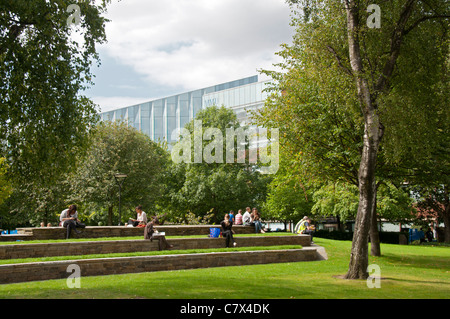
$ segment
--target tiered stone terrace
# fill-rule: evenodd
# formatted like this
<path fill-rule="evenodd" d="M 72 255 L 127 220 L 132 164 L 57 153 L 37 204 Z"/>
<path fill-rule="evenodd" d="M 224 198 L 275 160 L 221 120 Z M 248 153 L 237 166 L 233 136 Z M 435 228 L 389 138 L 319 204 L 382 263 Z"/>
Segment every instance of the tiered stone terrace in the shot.
<path fill-rule="evenodd" d="M 68 272 L 69 265 L 77 264 L 81 270 L 81 276 L 92 276 L 172 270 L 246 265 L 320 260 L 326 258 L 323 248 L 310 244 L 310 236 L 304 235 L 281 235 L 235 236 L 238 247 L 292 245 L 299 245 L 299 249 L 293 249 L 203 253 L 152 256 L 82 259 L 76 259 L 80 255 L 138 252 L 158 250 L 158 240 L 126 240 L 130 236 L 143 236 L 143 229 L 114 226 L 116 227 L 87 227 L 82 234 L 84 238 L 115 237 L 126 237 L 122 240 L 80 241 L 69 241 L 50 243 L 11 243 L 0 245 L 0 259 L 11 259 L 59 256 L 75 256 L 72 260 L 8 264 L 0 265 L 0 284 L 31 281 L 39 281 L 53 279 L 66 279 L 72 274 Z M 166 232 L 166 235 L 198 235 L 198 238 L 168 238 L 168 242 L 173 245 L 173 250 L 178 250 L 212 248 L 225 248 L 225 238 L 208 238 L 209 228 L 218 226 L 204 225 L 196 226 L 158 226 L 158 230 Z M 28 232 L 29 239 L 61 239 L 61 234 L 65 234 L 65 229 L 60 227 L 45 228 L 21 229 L 22 234 Z M 233 226 L 237 234 L 253 233 L 254 228 Z"/>
<path fill-rule="evenodd" d="M 94 238 L 117 237 L 127 237 L 144 236 L 144 228 L 120 226 L 88 226 L 79 234 L 72 232 L 71 238 Z M 66 239 L 66 229 L 62 227 L 42 227 L 40 228 L 17 228 L 18 234 L 14 235 L 0 235 L 0 241 L 33 240 L 60 239 Z M 160 232 L 164 232 L 168 235 L 173 236 L 204 235 L 206 236 L 209 234 L 210 228 L 220 228 L 220 225 L 160 225 L 155 228 Z M 247 234 L 254 233 L 256 229 L 252 226 L 233 225 L 233 230 L 238 234 Z"/>

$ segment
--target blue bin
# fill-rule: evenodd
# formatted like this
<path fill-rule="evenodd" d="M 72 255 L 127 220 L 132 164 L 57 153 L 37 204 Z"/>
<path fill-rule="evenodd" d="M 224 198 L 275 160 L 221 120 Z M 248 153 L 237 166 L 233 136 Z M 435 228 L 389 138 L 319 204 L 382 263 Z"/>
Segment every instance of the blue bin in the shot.
<path fill-rule="evenodd" d="M 213 238 L 218 238 L 220 234 L 220 228 L 210 228 L 210 237 Z"/>
<path fill-rule="evenodd" d="M 424 232 L 422 230 L 416 229 L 409 229 L 409 236 L 410 242 L 412 242 L 418 240 L 424 239 Z"/>

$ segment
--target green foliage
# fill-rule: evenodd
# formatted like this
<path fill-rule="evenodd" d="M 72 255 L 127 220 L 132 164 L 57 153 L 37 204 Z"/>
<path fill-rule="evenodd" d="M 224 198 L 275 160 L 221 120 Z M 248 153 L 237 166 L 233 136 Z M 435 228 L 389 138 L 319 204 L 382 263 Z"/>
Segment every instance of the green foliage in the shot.
<path fill-rule="evenodd" d="M 358 196 L 358 189 L 355 185 L 339 183 L 329 183 L 320 188 L 319 190 L 314 193 L 314 205 L 312 208 L 312 213 L 317 216 L 338 216 L 343 220 L 350 220 L 355 218 L 358 208 L 359 199 Z"/>
<path fill-rule="evenodd" d="M 0 158 L 0 205 L 11 195 L 12 189 L 10 182 L 7 179 L 6 174 L 8 167 L 5 158 Z"/>
<path fill-rule="evenodd" d="M 208 163 L 204 160 L 200 163 L 194 163 L 195 152 L 194 147 L 194 120 L 187 124 L 186 128 L 190 134 L 192 163 L 173 163 L 166 174 L 166 188 L 165 194 L 166 206 L 175 220 L 183 219 L 187 222 L 187 218 L 191 213 L 198 217 L 202 218 L 206 215 L 212 215 L 212 221 L 217 222 L 223 219 L 223 215 L 231 210 L 244 209 L 248 206 L 255 206 L 263 202 L 266 192 L 266 185 L 270 178 L 259 173 L 254 166 L 248 163 L 226 163 L 226 128 L 238 129 L 240 125 L 233 111 L 224 107 L 212 106 L 197 113 L 195 120 L 201 120 L 203 133 L 209 128 L 219 129 L 222 135 L 224 143 L 220 147 L 223 153 L 223 163 Z M 203 140 L 203 150 L 214 141 Z M 182 138 L 179 143 L 190 142 Z M 234 151 L 237 155 L 237 145 L 235 144 Z M 216 149 L 211 153 L 215 154 L 220 150 Z"/>
<path fill-rule="evenodd" d="M 48 184 L 56 180 L 59 171 L 67 169 L 74 161 L 76 149 L 88 134 L 89 127 L 96 119 L 96 109 L 93 103 L 79 94 L 86 84 L 92 84 L 90 70 L 93 60 L 98 58 L 95 45 L 106 41 L 104 26 L 106 20 L 102 16 L 109 1 L 104 0 L 95 4 L 88 1 L 79 2 L 81 23 L 75 31 L 83 36 L 83 43 L 78 43 L 72 39 L 73 29 L 67 23 L 69 15 L 66 11 L 72 1 L 16 0 L 9 0 L 1 2 L 0 9 L 0 73 L 2 80 L 0 84 L 0 137 L 3 155 L 7 153 L 11 165 L 10 173 L 23 181 L 43 174 Z"/>
<path fill-rule="evenodd" d="M 74 168 L 77 158 L 82 151 L 92 128 L 98 119 L 96 105 L 79 93 L 88 86 L 93 84 L 91 69 L 94 61 L 99 59 L 95 45 L 106 42 L 105 27 L 106 19 L 102 16 L 111 0 L 93 1 L 78 1 L 80 20 L 79 26 L 72 27 L 68 22 L 70 14 L 67 10 L 73 1 L 67 0 L 53 1 L 37 0 L 5 0 L 0 3 L 0 92 L 0 156 L 6 157 L 9 165 L 8 176 L 13 186 L 13 192 L 1 212 L 7 221 L 17 225 L 29 222 L 37 226 L 42 220 L 54 221 L 54 215 L 64 206 L 64 199 L 68 186 L 64 181 L 67 173 Z M 82 40 L 78 42 L 74 40 L 77 36 Z"/>
<path fill-rule="evenodd" d="M 265 202 L 263 206 L 263 211 L 265 211 L 265 217 L 271 220 L 282 221 L 298 221 L 304 216 L 310 214 L 313 203 L 313 189 L 310 185 L 305 183 L 297 174 L 293 174 L 296 168 L 292 166 L 292 162 L 282 161 L 281 166 L 279 170 L 271 182 L 268 186 L 268 194 Z"/>
<path fill-rule="evenodd" d="M 317 216 L 338 216 L 343 220 L 353 220 L 356 216 L 358 208 L 359 198 L 358 188 L 354 185 L 339 183 L 328 183 L 314 193 L 314 205 L 311 212 Z M 378 218 L 393 222 L 397 222 L 413 218 L 412 211 L 413 197 L 412 199 L 405 188 L 397 187 L 390 182 L 380 184 L 377 194 L 377 214 Z"/>
<path fill-rule="evenodd" d="M 288 154 L 301 168 L 293 173 L 303 177 L 308 176 L 311 181 L 320 185 L 336 182 L 357 185 L 359 189 L 359 209 L 352 193 L 342 192 L 338 203 L 328 189 L 323 189 L 317 194 L 316 211 L 330 214 L 354 215 L 357 207 L 360 219 L 356 246 L 365 246 L 371 220 L 372 200 L 377 189 L 367 185 L 375 185 L 376 179 L 398 185 L 405 181 L 424 181 L 435 186 L 448 183 L 450 144 L 448 107 L 450 99 L 448 75 L 449 55 L 448 19 L 450 15 L 448 1 L 384 1 L 381 5 L 381 28 L 369 29 L 366 24 L 368 2 L 324 0 L 287 1 L 292 5 L 292 26 L 297 29 L 291 45 L 283 45 L 280 54 L 284 61 L 278 65 L 281 71 L 263 71 L 273 79 L 270 96 L 264 108 L 255 115 L 256 125 L 280 128 L 282 154 Z M 408 215 L 408 198 L 388 187 L 386 197 L 379 196 L 378 215 L 391 217 Z M 367 258 L 362 254 L 352 254 L 361 260 L 351 265 L 364 265 Z"/>
<path fill-rule="evenodd" d="M 92 216 L 97 222 L 101 221 L 110 224 L 118 218 L 113 216 L 113 208 L 118 208 L 119 192 L 118 185 L 114 177 L 117 172 L 128 175 L 123 184 L 121 193 L 122 211 L 122 223 L 135 215 L 134 208 L 139 204 L 143 205 L 145 211 L 150 217 L 156 208 L 156 203 L 162 195 L 160 185 L 163 171 L 168 160 L 168 152 L 144 134 L 122 122 L 103 122 L 98 125 L 96 132 L 92 135 L 89 148 L 84 156 L 79 158 L 79 163 L 76 171 L 70 177 L 70 194 L 68 200 L 77 203 L 89 216 L 95 212 Z"/>
<path fill-rule="evenodd" d="M 380 218 L 388 220 L 395 222 L 397 221 L 408 220 L 413 217 L 413 205 L 414 199 L 410 195 L 407 189 L 403 187 L 396 187 L 392 182 L 387 182 L 381 184 L 378 189 L 377 198 L 377 213 Z"/>

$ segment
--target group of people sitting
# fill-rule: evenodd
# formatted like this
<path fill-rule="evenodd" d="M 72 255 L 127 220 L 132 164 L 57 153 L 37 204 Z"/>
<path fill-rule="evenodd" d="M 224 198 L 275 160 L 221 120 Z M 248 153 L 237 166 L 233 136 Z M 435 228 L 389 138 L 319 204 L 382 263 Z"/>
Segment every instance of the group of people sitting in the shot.
<path fill-rule="evenodd" d="M 233 237 L 232 225 L 254 225 L 256 233 L 262 233 L 266 232 L 262 229 L 261 216 L 256 208 L 250 209 L 250 207 L 246 207 L 245 213 L 243 215 L 241 208 L 235 216 L 233 211 L 227 214 L 225 214 L 224 219 L 221 223 L 222 233 L 226 240 L 226 247 L 230 247 L 231 242 L 235 246 L 237 245 Z M 129 219 L 128 226 L 133 227 L 141 227 L 145 228 L 144 233 L 144 238 L 152 240 L 156 237 L 159 241 L 159 246 L 160 250 L 171 248 L 174 247 L 166 241 L 165 236 L 158 236 L 158 231 L 153 227 L 160 224 L 157 216 L 153 216 L 151 221 L 148 222 L 147 214 L 144 212 L 141 205 L 140 205 L 135 208 L 137 214 L 136 219 Z M 66 239 L 70 238 L 70 234 L 72 230 L 79 234 L 81 232 L 76 228 L 85 228 L 85 226 L 78 218 L 78 214 L 76 205 L 71 205 L 70 207 L 62 212 L 60 216 L 60 226 L 67 228 L 67 232 Z M 314 228 L 309 217 L 305 216 L 298 222 L 294 230 L 295 233 L 302 234 L 307 234 L 311 236 L 311 241 L 313 240 Z"/>
<path fill-rule="evenodd" d="M 236 225 L 242 225 L 249 226 L 254 225 L 255 227 L 255 232 L 258 233 L 263 233 L 265 232 L 262 227 L 261 216 L 257 209 L 256 208 L 250 209 L 250 207 L 246 207 L 246 210 L 244 214 L 242 214 L 242 209 L 238 210 L 238 212 L 236 216 L 234 216 L 234 212 L 232 210 L 228 215 L 230 216 L 230 220 Z"/>

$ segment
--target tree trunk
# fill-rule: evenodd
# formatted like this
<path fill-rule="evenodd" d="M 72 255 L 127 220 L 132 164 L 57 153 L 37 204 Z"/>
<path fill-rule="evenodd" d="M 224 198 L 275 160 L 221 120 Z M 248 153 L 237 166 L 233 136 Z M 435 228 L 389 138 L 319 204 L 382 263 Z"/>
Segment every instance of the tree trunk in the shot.
<path fill-rule="evenodd" d="M 444 185 L 444 201 L 443 206 L 444 204 L 444 210 L 442 215 L 444 224 L 444 237 L 445 235 L 444 242 L 446 243 L 450 243 L 450 197 L 448 189 L 448 185 Z"/>
<path fill-rule="evenodd" d="M 347 279 L 366 279 L 368 276 L 367 270 L 368 264 L 368 241 L 374 206 L 374 201 L 376 197 L 376 183 L 375 179 L 376 163 L 379 146 L 384 131 L 377 113 L 377 107 L 370 90 L 368 81 L 364 74 L 363 64 L 360 50 L 358 9 L 358 5 L 353 1 L 345 0 L 345 6 L 347 17 L 347 26 L 350 64 L 356 81 L 357 93 L 365 123 L 361 160 L 358 174 L 359 192 L 359 204 L 355 224 L 349 268 L 348 272 L 345 277 Z"/>
<path fill-rule="evenodd" d="M 376 210 L 377 200 L 377 195 L 378 187 L 379 185 L 377 183 L 376 187 L 376 191 L 374 194 L 374 198 L 372 204 L 372 217 L 370 233 L 371 251 L 371 255 L 374 256 L 381 256 L 380 237 L 379 238 L 378 223 Z"/>
<path fill-rule="evenodd" d="M 338 215 L 336 215 L 337 225 L 337 230 L 339 231 L 343 231 L 342 222 L 341 224 L 340 216 Z"/>
<path fill-rule="evenodd" d="M 360 165 L 359 174 L 359 204 L 356 219 L 349 268 L 348 272 L 345 277 L 347 279 L 366 279 L 368 276 L 367 270 L 368 264 L 368 240 L 372 219 L 373 203 L 376 196 L 375 169 L 379 142 L 379 138 L 373 138 L 373 136 L 378 137 L 378 128 L 374 129 L 370 120 L 366 122 L 366 132 L 364 135 L 364 143 L 363 152 Z M 373 112 L 369 119 L 375 116 L 375 112 Z M 373 130 L 372 134 L 368 133 L 367 130 Z"/>
<path fill-rule="evenodd" d="M 446 210 L 447 212 L 448 213 L 443 216 L 444 228 L 444 242 L 446 243 L 450 243 L 450 220 L 449 211 L 449 207 L 447 206 Z"/>
<path fill-rule="evenodd" d="M 108 226 L 112 226 L 113 222 L 112 220 L 113 218 L 113 208 L 114 207 L 110 206 L 108 208 Z"/>
<path fill-rule="evenodd" d="M 45 210 L 45 211 L 43 219 L 44 227 L 46 227 L 48 223 L 48 209 L 46 205 Z"/>

